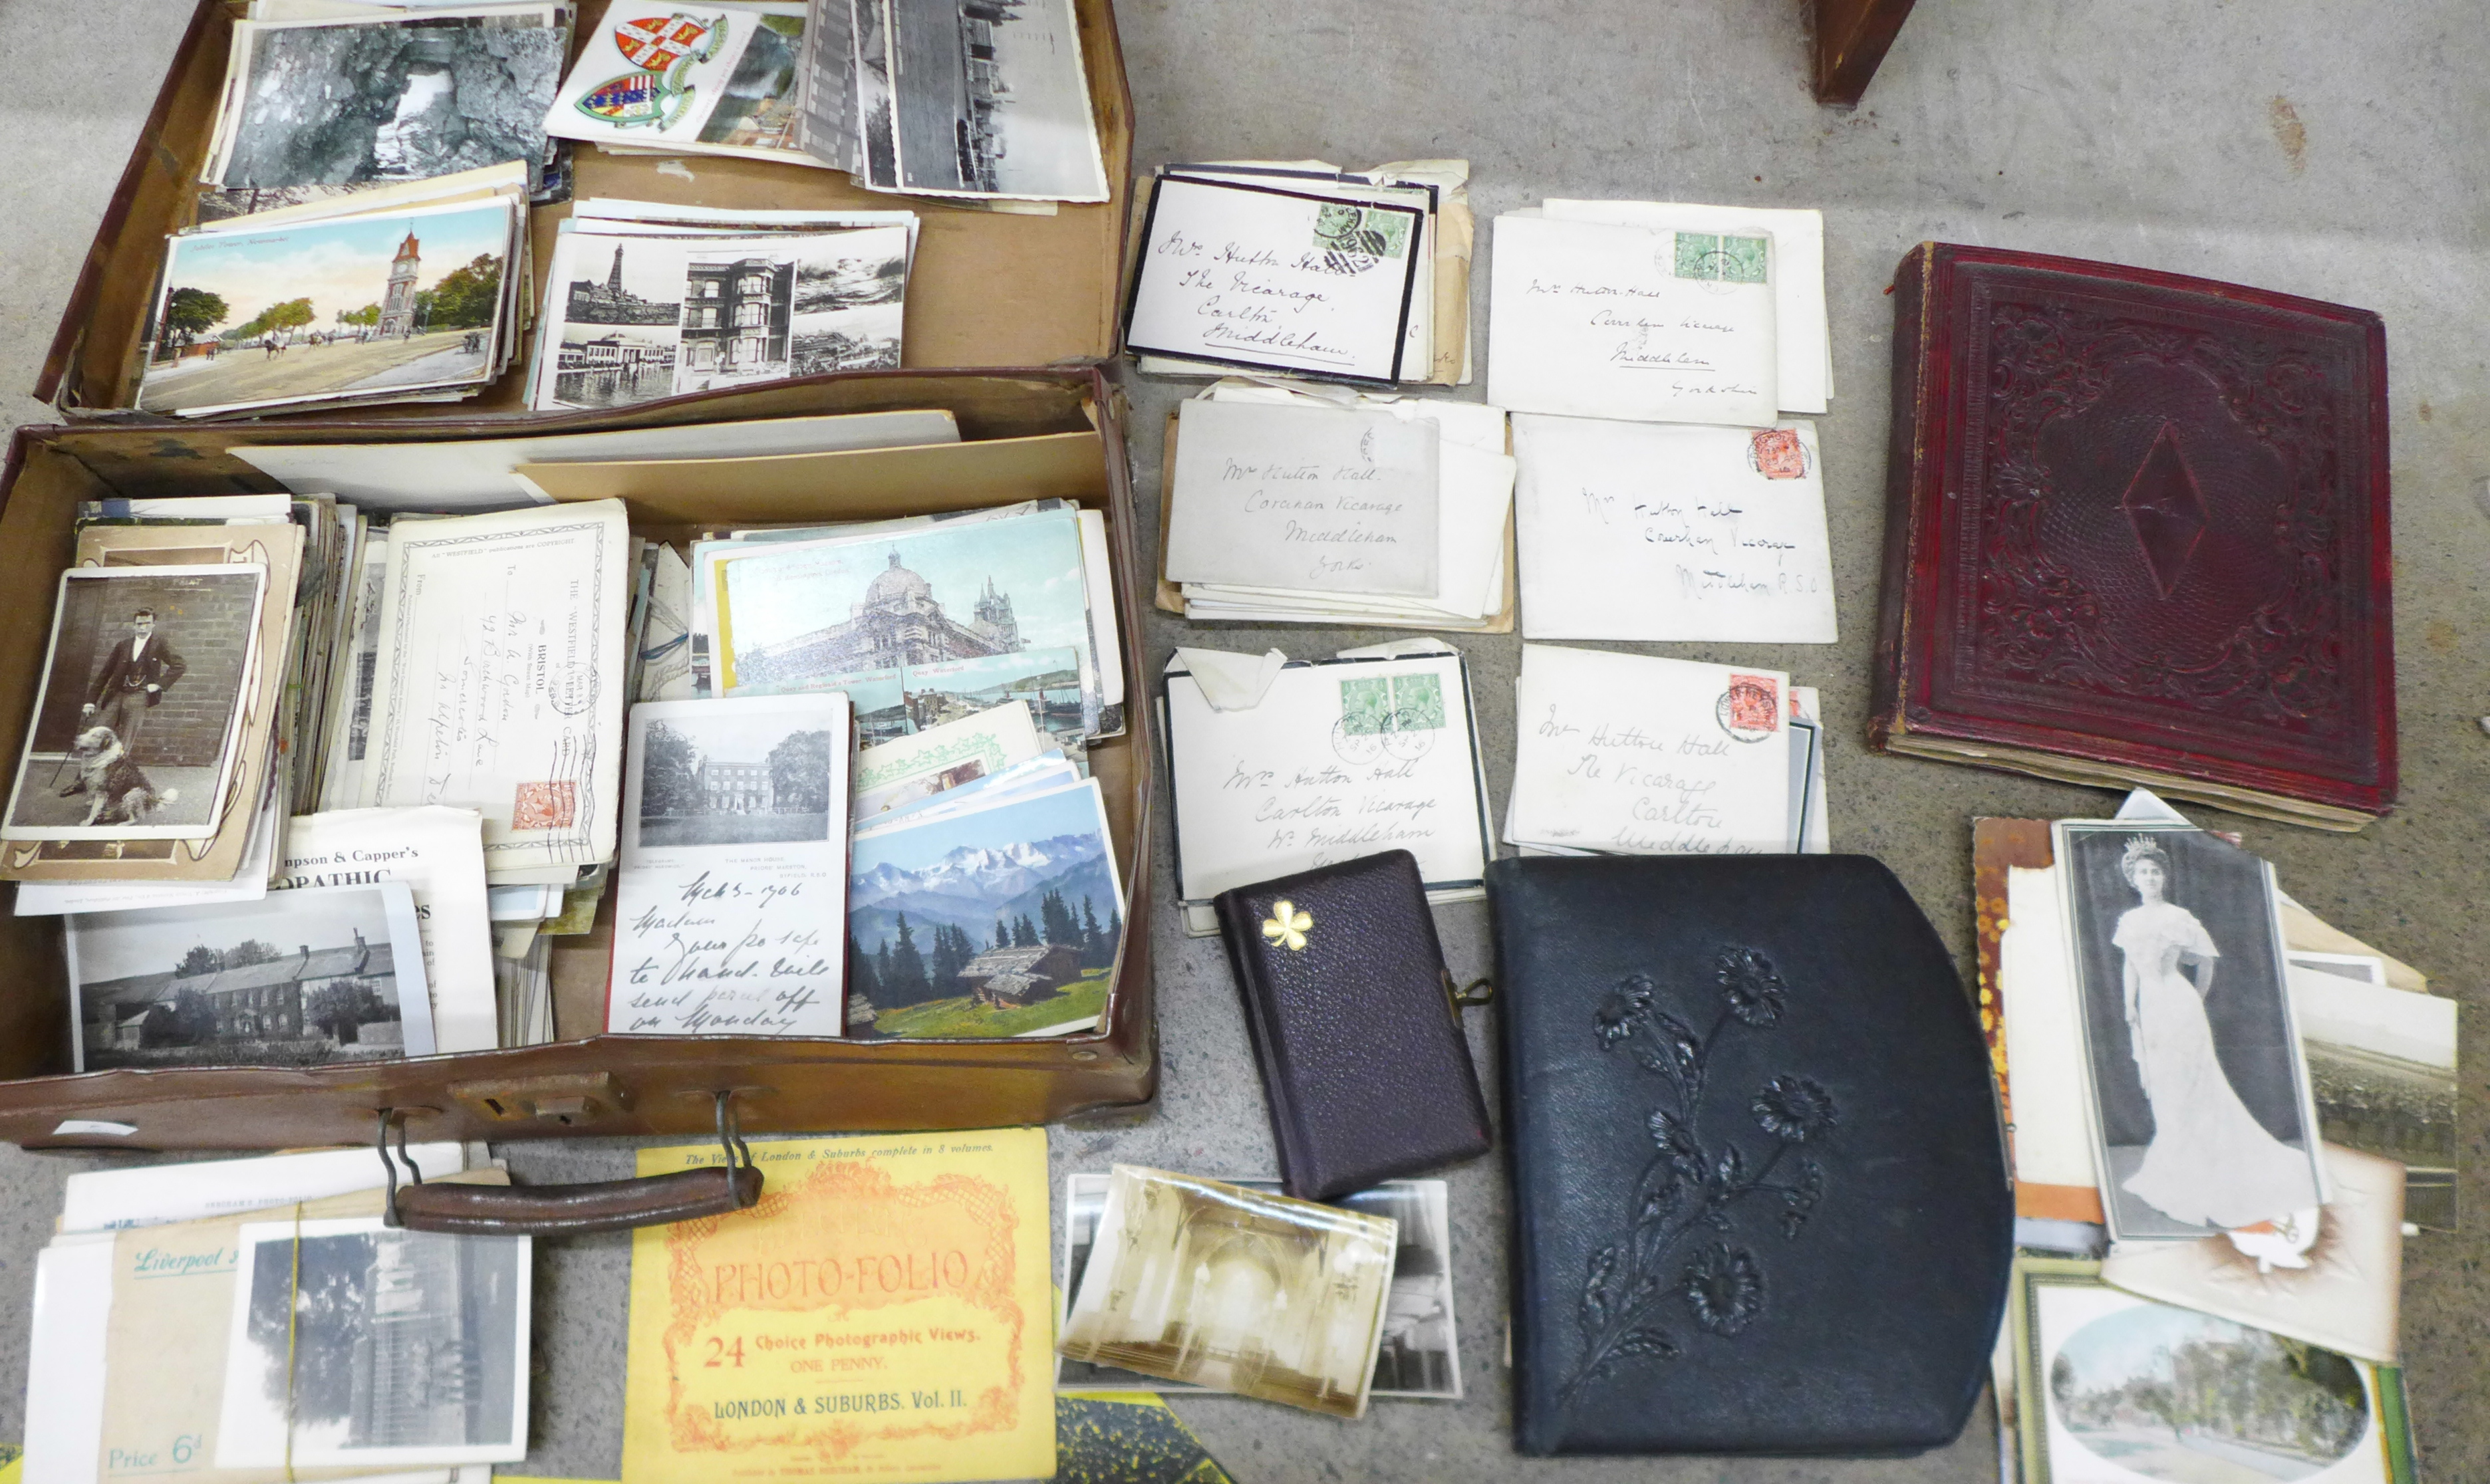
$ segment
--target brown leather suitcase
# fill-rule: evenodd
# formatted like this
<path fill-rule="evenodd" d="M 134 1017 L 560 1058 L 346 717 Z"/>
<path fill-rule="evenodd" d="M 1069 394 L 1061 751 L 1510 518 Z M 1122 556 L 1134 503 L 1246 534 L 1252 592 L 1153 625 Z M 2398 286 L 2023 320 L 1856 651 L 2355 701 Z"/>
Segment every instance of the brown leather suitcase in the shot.
<path fill-rule="evenodd" d="M 18 430 L 0 477 L 0 588 L 21 600 L 0 607 L 0 752 L 18 748 L 41 672 L 52 581 L 68 559 L 79 499 L 269 491 L 274 483 L 227 450 L 242 442 L 347 442 L 496 437 L 902 409 L 947 409 L 958 419 L 960 451 L 910 450 L 905 460 L 837 456 L 838 475 L 747 490 L 618 471 L 615 486 L 563 498 L 624 497 L 643 534 L 679 538 L 707 524 L 852 519 L 1054 496 L 1106 512 L 1128 691 L 1127 730 L 1089 754 L 1106 798 L 1128 928 L 1098 1031 L 1050 1040 L 908 1042 L 619 1038 L 600 1035 L 610 928 L 554 942 L 557 1043 L 527 1048 L 325 1069 L 165 1069 L 70 1074 L 72 1022 L 57 919 L 0 919 L 0 1138 L 30 1147 L 254 1149 L 371 1141 L 384 1118 L 417 1140 L 766 1131 L 942 1128 L 1038 1123 L 1153 1097 L 1157 1065 L 1147 934 L 1153 715 L 1141 700 L 1139 579 L 1118 398 L 1098 368 L 1113 347 L 1130 174 L 1131 106 L 1109 0 L 1074 0 L 1113 200 L 1044 215 L 962 210 L 919 199 L 922 234 L 910 286 L 904 370 L 819 377 L 585 414 L 524 414 L 527 360 L 473 401 L 222 422 L 169 421 L 128 411 L 164 235 L 187 224 L 239 6 L 202 0 L 91 251 L 37 387 L 72 424 Z M 726 158 L 607 156 L 583 145 L 575 154 L 576 194 L 747 208 L 887 208 L 900 202 L 855 188 L 840 172 Z M 704 1170 L 717 1189 L 545 1192 L 517 1214 L 546 1231 L 671 1219 L 708 1203 L 738 1204 L 747 1183 Z M 539 273 L 566 204 L 533 212 Z M 501 1219 L 452 1202 L 416 1202 L 441 1222 Z M 585 0 L 577 38 L 604 23 L 605 4 Z"/>

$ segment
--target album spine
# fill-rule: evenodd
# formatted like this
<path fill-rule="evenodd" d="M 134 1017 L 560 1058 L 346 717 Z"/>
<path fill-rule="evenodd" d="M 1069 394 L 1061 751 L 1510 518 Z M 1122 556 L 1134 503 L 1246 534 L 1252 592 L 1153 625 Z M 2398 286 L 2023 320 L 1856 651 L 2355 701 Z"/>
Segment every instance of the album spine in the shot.
<path fill-rule="evenodd" d="M 1923 402 L 1935 391 L 1929 359 L 1937 343 L 1928 321 L 1935 304 L 1933 278 L 1937 263 L 1937 243 L 1925 242 L 1908 252 L 1898 265 L 1892 290 L 1895 301 L 1894 363 L 1888 457 L 1888 492 L 1877 637 L 1868 740 L 1880 752 L 1901 728 L 1909 686 L 1904 671 L 1914 635 L 1910 632 L 1915 556 L 1923 539 L 1922 526 L 1936 521 L 1938 500 L 1921 501 L 1920 487 L 1927 461 L 1938 456 L 1936 424 Z"/>

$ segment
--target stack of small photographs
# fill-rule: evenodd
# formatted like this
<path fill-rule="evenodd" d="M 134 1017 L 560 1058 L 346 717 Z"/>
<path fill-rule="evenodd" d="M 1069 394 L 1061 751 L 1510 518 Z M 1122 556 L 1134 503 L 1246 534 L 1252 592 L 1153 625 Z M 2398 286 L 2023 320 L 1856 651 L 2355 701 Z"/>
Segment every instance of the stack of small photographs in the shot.
<path fill-rule="evenodd" d="M 918 233 L 913 212 L 743 212 L 591 198 L 578 202 L 561 227 L 549 269 L 546 311 L 539 316 L 530 403 L 538 410 L 617 408 L 664 397 L 831 372 L 894 368 L 900 365 L 907 279 Z"/>
<path fill-rule="evenodd" d="M 208 223 L 169 237 L 140 369 L 137 407 L 144 412 L 193 416 L 357 407 L 391 402 L 462 400 L 483 390 L 515 357 L 530 306 L 531 255 L 527 228 L 527 166 L 512 160 L 454 174 L 313 200 Z"/>
<path fill-rule="evenodd" d="M 546 935 L 586 931 L 612 858 L 622 698 L 595 677 L 623 672 L 633 552 L 615 500 L 454 519 L 400 516 L 388 527 L 328 497 L 282 495 L 90 502 L 77 525 L 75 564 L 61 577 L 46 669 L 0 832 L 0 878 L 16 880 L 19 915 L 66 915 L 75 1067 L 306 1066 L 478 1050 L 552 1039 Z"/>
<path fill-rule="evenodd" d="M 1167 445 L 1164 572 L 1176 593 L 1171 607 L 1191 619 L 1404 627 L 1480 632 L 1512 627 L 1511 520 L 1515 471 L 1502 411 L 1482 405 L 1224 381 L 1179 406 Z"/>
<path fill-rule="evenodd" d="M 1072 0 L 796 0 L 793 3 L 616 6 L 590 36 L 543 121 L 548 133 L 622 152 L 721 155 L 844 170 L 868 189 L 991 201 L 1102 202 L 1109 194 Z"/>
<path fill-rule="evenodd" d="M 2397 1484 L 2415 1477 L 2397 1341 L 2403 1241 L 2426 1228 L 2453 1228 L 2456 1009 L 2410 969 L 2319 921 L 2278 890 L 2269 864 L 2138 792 L 2114 819 L 1980 822 L 1974 870 L 2003 910 L 1983 916 L 1992 1059 L 2012 1117 L 2019 1246 L 2011 1325 L 1996 1358 L 2005 1478 L 2029 1483 L 2133 1478 L 2288 1477 Z"/>
<path fill-rule="evenodd" d="M 687 939 L 659 912 L 619 946 L 607 1025 L 615 1033 L 837 1035 L 908 1039 L 1066 1035 L 1096 1026 L 1123 940 L 1122 883 L 1100 786 L 1087 776 L 1087 743 L 1123 730 L 1124 681 L 1102 518 L 1061 500 L 840 527 L 739 529 L 692 544 L 688 561 L 671 547 L 651 547 L 634 629 L 637 661 L 623 899 L 657 904 L 662 882 L 705 931 Z M 697 896 L 701 874 L 773 880 L 767 899 L 732 903 Z M 752 958 L 790 987 L 772 1003 L 739 998 L 738 966 Z M 752 951 L 710 964 L 698 946 L 728 925 Z M 845 919 L 816 877 L 845 869 Z"/>
<path fill-rule="evenodd" d="M 1470 242 L 1466 160 L 1428 160 L 1386 165 L 1359 174 L 1310 163 L 1239 162 L 1164 165 L 1157 170 L 1127 310 L 1124 340 L 1145 373 L 1213 376 L 1234 367 L 1359 382 L 1458 385 L 1471 380 L 1467 280 Z"/>
<path fill-rule="evenodd" d="M 24 1476 L 43 1480 L 384 1479 L 427 1484 L 488 1484 L 493 1466 L 527 1454 L 532 1239 L 406 1232 L 387 1221 L 384 1164 L 365 1149 L 88 1172 L 69 1177 L 56 1234 L 38 1255 L 29 1345 Z M 427 1183 L 507 1184 L 499 1167 L 467 1168 L 461 1145 L 436 1142 L 404 1150 Z"/>

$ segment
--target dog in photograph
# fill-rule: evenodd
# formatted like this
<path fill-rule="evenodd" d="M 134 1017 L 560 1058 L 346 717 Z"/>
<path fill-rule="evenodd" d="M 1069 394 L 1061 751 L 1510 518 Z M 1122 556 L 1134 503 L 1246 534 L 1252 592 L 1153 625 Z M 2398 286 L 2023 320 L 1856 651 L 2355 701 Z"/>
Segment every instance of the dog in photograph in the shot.
<path fill-rule="evenodd" d="M 178 789 L 158 790 L 130 758 L 113 728 L 98 725 L 78 734 L 66 759 L 75 767 L 75 778 L 60 790 L 64 797 L 83 792 L 88 797 L 88 811 L 81 827 L 117 824 L 139 825 L 157 809 L 177 799 Z"/>

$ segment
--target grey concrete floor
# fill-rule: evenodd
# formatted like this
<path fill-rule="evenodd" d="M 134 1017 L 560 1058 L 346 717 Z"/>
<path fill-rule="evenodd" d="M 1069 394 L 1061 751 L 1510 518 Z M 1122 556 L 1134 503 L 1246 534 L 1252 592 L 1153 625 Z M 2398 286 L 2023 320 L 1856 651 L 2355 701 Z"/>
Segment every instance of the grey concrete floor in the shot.
<path fill-rule="evenodd" d="M 2108 794 L 1869 754 L 1861 746 L 1882 522 L 1892 268 L 1924 239 L 1992 243 L 2146 265 L 2363 305 L 2384 314 L 2389 332 L 2404 802 L 2394 817 L 2350 839 L 2198 811 L 2274 861 L 2285 887 L 2329 920 L 2421 968 L 2475 1006 L 2464 1040 L 2468 1068 L 2485 1064 L 2480 965 L 2490 955 L 2481 810 L 2490 769 L 2487 571 L 2490 567 L 2490 404 L 2479 322 L 2490 303 L 2481 122 L 2490 100 L 2490 40 L 2474 0 L 1923 1 L 1859 110 L 1821 110 L 1805 91 L 1798 0 L 1123 0 L 1120 18 L 1139 117 L 1138 159 L 1321 157 L 1348 166 L 1421 156 L 1469 157 L 1481 219 L 1549 194 L 1747 202 L 1825 209 L 1839 396 L 1821 424 L 1843 638 L 1838 646 L 1668 646 L 1664 652 L 1781 667 L 1823 690 L 1835 738 L 1829 777 L 1835 847 L 1883 857 L 1969 964 L 1968 820 L 1976 814 L 2073 815 L 2108 810 Z M 1983 1418 L 1954 1446 L 1916 1460 L 1872 1462 L 1668 1460 L 1524 1464 L 1510 1453 L 1503 1351 L 1505 1186 L 1491 1160 L 1451 1175 L 1466 1402 L 1384 1404 L 1350 1425 L 1232 1398 L 1183 1399 L 1176 1408 L 1241 1481 L 1348 1479 L 1979 1480 L 1994 1477 L 1993 1437 Z M 0 391 L 12 422 L 46 419 L 23 393 L 188 11 L 174 0 L 0 1 L 11 87 L 0 95 L 0 134 L 16 144 L 0 214 Z M 1056 1175 L 1124 1159 L 1229 1175 L 1267 1171 L 1272 1159 L 1241 1020 L 1214 941 L 1187 942 L 1163 915 L 1157 934 L 1166 1093 L 1151 1116 L 1127 1127 L 1057 1130 Z M 2418 1239 L 2406 1249 L 2404 1328 L 2418 1438 L 2433 1480 L 2490 1480 L 2490 1407 L 2481 1399 L 2490 1233 L 2478 1075 L 2466 1072 L 2468 1235 Z M 538 1262 L 533 1472 L 611 1478 L 619 1459 L 628 1242 L 618 1237 L 546 1245 Z M 75 1159 L 0 1154 L 0 1440 L 16 1437 L 31 1264 Z M 1515 638 L 1469 641 L 1497 808 L 1509 782 Z M 1147 637 L 1154 659 L 1177 641 L 1323 653 L 1370 633 L 1195 629 L 1158 614 Z M 625 1146 L 536 1143 L 507 1151 L 522 1179 L 599 1179 L 629 1173 Z M 1137 488 L 1154 497 L 1161 416 L 1182 387 L 1134 379 Z M 1438 914 L 1457 973 L 1485 972 L 1485 911 L 1468 905 Z M 1491 1027 L 1472 1015 L 1483 1073 L 1494 1072 Z"/>

